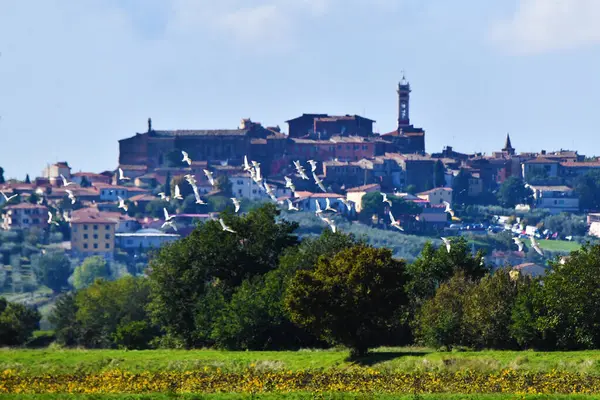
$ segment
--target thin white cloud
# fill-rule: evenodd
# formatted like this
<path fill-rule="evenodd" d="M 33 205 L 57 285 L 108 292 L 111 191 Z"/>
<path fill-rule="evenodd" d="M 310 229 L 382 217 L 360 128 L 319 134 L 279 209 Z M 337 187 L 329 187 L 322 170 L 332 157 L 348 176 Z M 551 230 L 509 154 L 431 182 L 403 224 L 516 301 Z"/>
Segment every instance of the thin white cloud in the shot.
<path fill-rule="evenodd" d="M 510 18 L 498 22 L 492 26 L 490 38 L 495 42 L 512 52 L 524 54 L 537 54 L 573 48 L 600 43 L 600 0 L 519 0 L 518 8 Z"/>

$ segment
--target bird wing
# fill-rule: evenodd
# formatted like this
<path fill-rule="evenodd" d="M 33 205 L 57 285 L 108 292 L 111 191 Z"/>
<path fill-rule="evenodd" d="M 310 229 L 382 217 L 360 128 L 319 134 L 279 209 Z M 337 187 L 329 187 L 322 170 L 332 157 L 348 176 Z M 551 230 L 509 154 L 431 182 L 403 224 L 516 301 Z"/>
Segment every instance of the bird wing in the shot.
<path fill-rule="evenodd" d="M 322 211 L 320 205 L 319 201 L 317 200 L 315 200 L 316 205 L 316 209 L 317 213 L 320 213 Z"/>
<path fill-rule="evenodd" d="M 52 219 L 52 214 L 49 210 L 48 212 L 48 223 L 51 223 Z"/>
<path fill-rule="evenodd" d="M 169 214 L 166 208 L 163 208 L 164 216 L 165 216 L 165 220 L 168 221 L 170 218 Z"/>
<path fill-rule="evenodd" d="M 326 204 L 326 209 L 330 209 L 331 207 L 329 198 L 325 198 Z"/>
<path fill-rule="evenodd" d="M 391 211 L 390 210 L 389 215 L 390 219 L 392 223 L 396 223 L 396 221 Z"/>
<path fill-rule="evenodd" d="M 180 197 L 181 194 L 180 191 L 178 184 L 176 184 L 175 187 L 175 197 Z"/>

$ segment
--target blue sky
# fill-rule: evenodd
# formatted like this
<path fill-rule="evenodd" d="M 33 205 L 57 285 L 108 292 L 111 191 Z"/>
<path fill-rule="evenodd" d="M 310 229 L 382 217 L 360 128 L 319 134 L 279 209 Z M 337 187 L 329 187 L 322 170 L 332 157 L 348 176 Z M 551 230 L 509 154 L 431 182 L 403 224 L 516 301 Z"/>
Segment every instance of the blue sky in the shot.
<path fill-rule="evenodd" d="M 288 130 L 284 121 L 306 112 L 364 115 L 377 121 L 375 129 L 383 133 L 395 128 L 397 113 L 395 87 L 404 69 L 412 87 L 411 120 L 426 130 L 426 150 L 433 153 L 448 144 L 463 152 L 490 152 L 500 148 L 508 131 L 518 152 L 570 148 L 588 155 L 600 154 L 598 123 L 600 95 L 600 3 L 596 0 L 116 0 L 0 0 L 0 163 L 8 177 L 23 178 L 25 174 L 38 175 L 46 163 L 67 159 L 74 171 L 98 171 L 117 167 L 118 140 L 145 130 L 148 116 L 156 129 L 233 128 L 245 117 Z"/>

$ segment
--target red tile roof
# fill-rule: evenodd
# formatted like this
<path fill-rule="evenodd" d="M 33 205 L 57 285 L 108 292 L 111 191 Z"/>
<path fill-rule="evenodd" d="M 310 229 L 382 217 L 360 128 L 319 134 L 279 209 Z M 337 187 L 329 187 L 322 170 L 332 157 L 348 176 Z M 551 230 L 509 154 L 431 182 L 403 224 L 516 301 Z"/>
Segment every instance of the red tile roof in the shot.
<path fill-rule="evenodd" d="M 527 164 L 558 164 L 559 162 L 554 160 L 550 160 L 546 158 L 540 157 L 530 160 L 524 162 Z"/>
<path fill-rule="evenodd" d="M 142 170 L 144 171 L 148 169 L 148 167 L 144 165 L 119 165 L 119 169 L 120 168 L 124 170 Z"/>
<path fill-rule="evenodd" d="M 34 209 L 47 210 L 47 207 L 42 205 L 35 204 L 29 203 L 18 203 L 20 204 L 10 205 L 3 207 L 7 210 L 20 209 Z"/>
<path fill-rule="evenodd" d="M 593 161 L 591 162 L 563 162 L 562 161 L 561 166 L 569 168 L 600 168 L 600 162 L 598 161 Z"/>
<path fill-rule="evenodd" d="M 375 191 L 380 190 L 380 185 L 376 183 L 372 184 L 369 184 L 361 186 L 348 189 L 347 192 L 360 192 Z"/>

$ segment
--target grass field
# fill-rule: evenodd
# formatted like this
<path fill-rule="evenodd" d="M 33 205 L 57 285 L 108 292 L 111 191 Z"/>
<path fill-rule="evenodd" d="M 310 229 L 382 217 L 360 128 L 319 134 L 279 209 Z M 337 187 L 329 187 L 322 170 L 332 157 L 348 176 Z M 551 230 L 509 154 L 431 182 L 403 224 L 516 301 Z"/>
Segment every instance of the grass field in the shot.
<path fill-rule="evenodd" d="M 569 252 L 577 250 L 581 248 L 581 246 L 579 243 L 570 241 L 554 240 L 538 240 L 539 244 L 542 249 L 550 251 L 561 252 Z"/>
<path fill-rule="evenodd" d="M 153 350 L 145 351 L 54 349 L 0 349 L 0 393 L 16 393 L 9 388 L 23 388 L 24 393 L 36 393 L 41 390 L 41 394 L 0 394 L 0 399 L 129 399 L 133 400 L 150 399 L 285 399 L 371 399 L 509 399 L 600 398 L 588 396 L 559 396 L 552 391 L 600 394 L 600 351 L 565 352 L 503 351 L 461 352 L 436 352 L 422 348 L 379 348 L 363 359 L 349 362 L 347 350 L 303 350 L 295 352 L 232 352 L 209 350 Z M 290 393 L 264 393 L 264 382 L 285 379 L 300 381 Z M 541 396 L 523 396 L 529 383 L 539 384 Z M 209 392 L 234 391 L 239 393 L 181 394 L 198 392 L 195 388 L 208 388 Z M 383 388 L 358 394 L 363 384 Z M 414 394 L 405 394 L 424 381 L 430 382 Z M 259 388 L 251 394 L 246 390 L 254 379 Z M 305 392 L 313 385 L 325 388 L 316 392 Z M 179 389 L 171 392 L 170 382 L 180 383 Z M 438 394 L 426 394 L 430 383 L 433 392 L 449 392 Z M 94 395 L 85 395 L 77 392 L 87 390 L 88 386 Z M 413 379 L 412 383 L 406 384 L 396 379 Z M 562 381 L 560 389 L 555 389 L 554 384 Z M 497 384 L 488 384 L 488 380 L 496 380 Z M 475 375 L 469 377 L 467 371 L 473 371 Z M 453 377 L 462 382 L 455 385 Z M 410 374 L 419 376 L 415 381 Z M 66 390 L 74 393 L 63 395 Z"/>
<path fill-rule="evenodd" d="M 600 351 L 548 352 L 520 351 L 440 352 L 421 348 L 379 348 L 366 357 L 357 361 L 348 361 L 348 350 L 310 350 L 271 352 L 234 352 L 210 350 L 150 350 L 146 351 L 100 350 L 0 349 L 0 371 L 10 369 L 26 375 L 81 373 L 99 373 L 116 369 L 131 372 L 191 371 L 209 367 L 231 372 L 244 371 L 251 363 L 260 371 L 318 371 L 345 370 L 351 368 L 370 368 L 383 372 L 412 372 L 416 371 L 453 372 L 467 369 L 490 373 L 498 372 L 507 368 L 535 372 L 547 372 L 555 370 L 596 375 L 600 376 Z"/>

